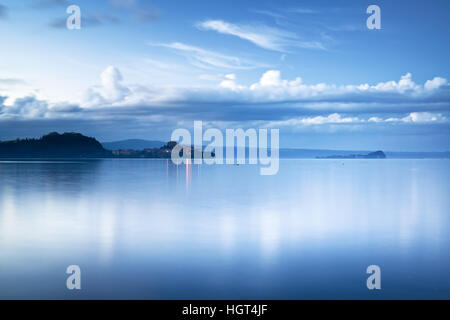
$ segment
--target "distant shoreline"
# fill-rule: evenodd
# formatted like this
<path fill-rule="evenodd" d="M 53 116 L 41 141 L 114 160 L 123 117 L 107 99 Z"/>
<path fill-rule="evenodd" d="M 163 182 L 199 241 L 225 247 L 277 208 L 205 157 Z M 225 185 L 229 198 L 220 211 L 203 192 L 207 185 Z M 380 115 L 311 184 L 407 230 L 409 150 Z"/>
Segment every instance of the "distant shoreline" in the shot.
<path fill-rule="evenodd" d="M 37 139 L 19 139 L 8 141 L 0 141 L 0 160 L 15 160 L 19 161 L 30 160 L 68 160 L 78 159 L 82 160 L 93 159 L 170 159 L 172 150 L 177 142 L 170 142 L 166 143 L 155 141 L 138 140 L 134 139 L 115 142 L 114 145 L 122 148 L 117 150 L 109 150 L 94 138 L 85 136 L 79 133 L 65 133 L 61 134 L 54 132 Z M 360 159 L 450 159 L 450 151 L 442 152 L 421 152 L 369 151 L 360 151 L 316 149 L 279 148 L 279 159 L 316 159 L 320 160 L 329 159 L 345 160 Z M 143 149 L 135 149 L 131 147 L 138 147 Z M 250 150 L 246 148 L 246 155 Z M 191 155 L 194 149 L 191 146 Z M 144 147 L 147 145 L 155 147 Z"/>
<path fill-rule="evenodd" d="M 168 161 L 172 162 L 170 158 L 145 158 L 135 157 L 137 158 L 130 157 L 126 158 L 114 157 L 94 158 L 90 157 L 82 158 L 8 158 L 0 157 L 0 163 L 5 163 L 9 162 L 13 163 L 18 162 L 26 162 L 30 163 L 34 162 L 39 163 L 70 163 L 91 162 L 109 160 L 137 160 Z M 310 160 L 319 161 L 368 161 L 381 160 L 386 161 L 393 160 L 397 161 L 402 160 L 450 160 L 450 158 L 397 158 L 375 159 L 353 158 L 286 158 L 280 157 L 279 160 L 305 160 L 312 161 Z"/>

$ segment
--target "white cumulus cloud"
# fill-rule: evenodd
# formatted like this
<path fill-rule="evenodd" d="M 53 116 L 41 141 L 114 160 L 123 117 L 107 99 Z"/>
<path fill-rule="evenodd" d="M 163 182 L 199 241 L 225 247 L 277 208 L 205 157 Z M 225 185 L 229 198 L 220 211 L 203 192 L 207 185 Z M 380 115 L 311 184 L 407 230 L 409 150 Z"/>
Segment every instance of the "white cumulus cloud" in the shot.
<path fill-rule="evenodd" d="M 413 81 L 411 73 L 407 73 L 401 77 L 399 81 L 389 81 L 371 85 L 367 84 L 351 85 L 339 85 L 322 83 L 312 84 L 305 84 L 300 77 L 290 80 L 282 79 L 280 70 L 269 70 L 262 75 L 259 81 L 248 86 L 238 85 L 235 79 L 229 79 L 219 84 L 222 88 L 230 90 L 242 96 L 246 101 L 250 97 L 252 100 L 262 102 L 271 101 L 308 100 L 306 99 L 324 100 L 357 97 L 369 96 L 375 98 L 379 95 L 386 94 L 395 94 L 406 97 L 414 97 L 427 96 L 436 92 L 432 92 L 447 85 L 447 80 L 442 78 L 436 78 L 429 80 L 423 85 L 418 84 Z"/>
<path fill-rule="evenodd" d="M 101 82 L 101 86 L 97 87 L 89 88 L 85 95 L 83 103 L 86 106 L 91 106 L 107 104 L 124 101 L 127 96 L 131 93 L 130 89 L 122 84 L 123 78 L 121 72 L 116 67 L 112 66 L 108 66 L 100 75 Z"/>
<path fill-rule="evenodd" d="M 443 78 L 439 77 L 436 77 L 431 80 L 427 80 L 424 86 L 426 90 L 432 90 L 437 89 L 447 84 L 447 80 Z"/>

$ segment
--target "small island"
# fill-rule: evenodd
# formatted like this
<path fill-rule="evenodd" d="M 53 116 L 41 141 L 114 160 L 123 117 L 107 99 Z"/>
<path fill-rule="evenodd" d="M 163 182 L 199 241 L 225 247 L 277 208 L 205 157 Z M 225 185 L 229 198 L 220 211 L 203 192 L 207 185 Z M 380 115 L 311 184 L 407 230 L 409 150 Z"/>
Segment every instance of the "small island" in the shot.
<path fill-rule="evenodd" d="M 385 159 L 386 157 L 385 153 L 384 152 L 380 150 L 381 151 L 377 151 L 369 153 L 365 155 L 360 154 L 340 155 L 334 155 L 323 157 L 316 157 L 316 159 Z"/>

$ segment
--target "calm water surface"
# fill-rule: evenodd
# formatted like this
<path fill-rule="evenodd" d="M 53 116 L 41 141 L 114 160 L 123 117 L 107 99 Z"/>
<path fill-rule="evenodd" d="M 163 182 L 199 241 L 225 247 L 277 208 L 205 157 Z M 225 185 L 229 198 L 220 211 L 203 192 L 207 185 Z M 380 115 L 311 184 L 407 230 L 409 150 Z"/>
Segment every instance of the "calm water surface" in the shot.
<path fill-rule="evenodd" d="M 165 160 L 113 160 L 53 162 L 49 161 L 22 162 L 0 161 L 0 298 L 43 298 L 232 299 L 393 298 L 450 298 L 450 160 L 387 160 L 281 160 L 279 173 L 274 176 L 259 176 L 259 166 L 221 166 L 175 165 Z M 80 265 L 82 272 L 82 291 L 66 290 L 66 267 L 73 264 Z M 369 291 L 366 287 L 366 267 L 372 264 L 380 265 L 382 273 L 381 291 Z"/>

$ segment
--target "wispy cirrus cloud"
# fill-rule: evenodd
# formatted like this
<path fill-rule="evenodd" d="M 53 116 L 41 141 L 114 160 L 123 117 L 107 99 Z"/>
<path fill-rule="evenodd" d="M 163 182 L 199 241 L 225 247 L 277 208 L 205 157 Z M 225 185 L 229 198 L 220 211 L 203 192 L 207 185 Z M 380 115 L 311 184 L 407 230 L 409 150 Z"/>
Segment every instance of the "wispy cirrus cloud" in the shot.
<path fill-rule="evenodd" d="M 56 7 L 66 7 L 70 4 L 68 0 L 33 0 L 32 3 L 32 7 L 38 9 L 46 9 Z"/>
<path fill-rule="evenodd" d="M 271 10 L 251 10 L 251 12 L 252 12 L 263 15 L 277 19 L 284 18 L 286 17 L 282 14 L 278 12 Z"/>
<path fill-rule="evenodd" d="M 120 18 L 116 16 L 107 14 L 96 14 L 83 17 L 82 24 L 83 27 L 96 27 L 104 25 L 113 25 L 120 24 L 121 22 Z M 58 29 L 66 29 L 67 18 L 59 18 L 52 21 L 48 24 L 51 28 Z"/>
<path fill-rule="evenodd" d="M 283 52 L 289 52 L 290 47 L 291 48 L 320 49 L 324 51 L 325 47 L 320 41 L 306 41 L 299 39 L 295 33 L 288 31 L 264 25 L 251 25 L 235 24 L 220 20 L 206 20 L 195 25 L 201 30 L 208 30 L 215 31 L 222 34 L 231 35 L 250 42 L 262 48 L 269 50 Z"/>
<path fill-rule="evenodd" d="M 266 67 L 268 65 L 232 56 L 226 55 L 221 53 L 178 42 L 172 42 L 174 43 L 162 44 L 153 44 L 151 43 L 148 45 L 165 47 L 174 50 L 188 58 L 193 65 L 205 69 L 209 69 L 213 68 L 220 69 L 238 69 L 242 70 Z"/>
<path fill-rule="evenodd" d="M 118 9 L 131 19 L 133 21 L 139 23 L 149 23 L 158 19 L 160 15 L 158 9 L 150 3 L 136 0 L 108 0 L 109 12 L 107 13 L 100 13 L 92 12 L 87 15 L 83 15 L 82 23 L 83 27 L 95 27 L 105 25 L 116 25 L 122 23 L 126 18 L 122 19 L 118 13 L 113 10 Z M 68 7 L 71 3 L 66 0 L 34 0 L 31 6 L 37 9 L 47 9 L 57 7 Z M 62 29 L 66 27 L 66 21 L 67 17 L 56 18 L 48 24 L 49 27 L 57 29 Z"/>
<path fill-rule="evenodd" d="M 133 17 L 136 21 L 145 23 L 147 22 L 151 22 L 159 18 L 160 14 L 157 8 L 151 4 L 145 1 L 133 0 L 109 0 L 109 3 L 114 7 L 115 7 L 127 10 Z"/>
<path fill-rule="evenodd" d="M 3 85 L 23 85 L 27 83 L 24 80 L 15 78 L 0 78 L 0 84 Z"/>
<path fill-rule="evenodd" d="M 287 12 L 302 14 L 314 14 L 319 13 L 317 12 L 319 11 L 308 8 L 300 7 L 296 7 L 294 8 L 286 9 Z"/>

